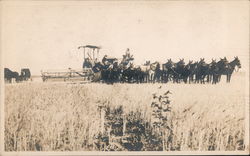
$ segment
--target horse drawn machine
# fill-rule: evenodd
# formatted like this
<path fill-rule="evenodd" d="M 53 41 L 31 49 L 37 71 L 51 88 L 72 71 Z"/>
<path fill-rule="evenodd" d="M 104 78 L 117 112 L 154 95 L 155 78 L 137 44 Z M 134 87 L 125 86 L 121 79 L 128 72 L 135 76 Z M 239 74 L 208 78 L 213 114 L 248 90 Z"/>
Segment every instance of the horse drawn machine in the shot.
<path fill-rule="evenodd" d="M 84 60 L 83 63 L 82 69 L 73 69 L 69 68 L 64 70 L 51 70 L 41 71 L 42 80 L 45 81 L 52 80 L 59 81 L 57 80 L 70 81 L 81 81 L 90 82 L 94 80 L 94 75 L 95 75 L 92 69 L 92 68 L 94 65 L 99 59 L 99 49 L 100 51 L 101 47 L 91 45 L 87 45 L 85 46 L 79 46 L 78 49 L 83 49 Z"/>
<path fill-rule="evenodd" d="M 13 71 L 8 68 L 4 68 L 4 78 L 6 83 L 14 83 L 26 81 L 32 81 L 30 69 L 28 68 L 22 68 L 20 73 L 16 71 Z"/>
<path fill-rule="evenodd" d="M 105 54 L 101 61 L 100 59 L 99 61 L 99 52 L 101 48 L 102 47 L 90 45 L 87 45 L 83 46 L 79 46 L 78 49 L 83 49 L 83 58 L 84 56 L 82 67 L 81 69 L 75 69 L 69 68 L 65 70 L 53 70 L 41 71 L 41 75 L 42 79 L 44 82 L 49 80 L 56 81 L 78 81 L 89 82 L 106 81 L 104 82 L 113 81 L 119 78 L 121 74 L 120 75 L 120 70 L 124 69 L 125 65 L 127 68 L 133 60 L 133 55 L 130 55 L 129 50 L 128 48 L 126 52 L 126 53 L 127 54 L 123 55 L 123 58 L 119 58 L 109 57 Z"/>

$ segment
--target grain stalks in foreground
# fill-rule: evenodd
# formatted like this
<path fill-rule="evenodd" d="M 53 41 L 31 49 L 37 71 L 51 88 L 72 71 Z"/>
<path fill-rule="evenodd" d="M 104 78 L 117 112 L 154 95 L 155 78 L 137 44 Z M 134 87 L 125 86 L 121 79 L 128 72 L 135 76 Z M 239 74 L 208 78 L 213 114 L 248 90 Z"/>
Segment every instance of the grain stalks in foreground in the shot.
<path fill-rule="evenodd" d="M 245 98 L 244 87 L 236 84 L 201 85 L 171 84 L 163 84 L 161 89 L 157 89 L 161 84 L 117 84 L 113 85 L 95 84 L 76 85 L 60 83 L 27 83 L 29 84 L 10 85 L 6 85 L 5 92 L 5 151 L 74 151 L 99 150 L 95 148 L 95 138 L 102 128 L 100 123 L 102 123 L 98 106 L 103 105 L 107 105 L 112 109 L 116 109 L 122 107 L 124 115 L 129 117 L 132 112 L 139 112 L 140 116 L 134 118 L 139 120 L 145 124 L 152 120 L 152 107 L 153 97 L 152 93 L 161 94 L 169 90 L 173 93 L 170 95 L 171 105 L 171 112 L 170 116 L 172 135 L 165 141 L 169 144 L 162 148 L 158 148 L 144 142 L 146 148 L 142 148 L 139 150 L 173 150 L 182 151 L 233 150 L 245 150 L 245 142 L 244 138 L 245 132 L 245 117 L 244 113 L 245 103 Z M 162 140 L 159 146 L 162 147 Z"/>

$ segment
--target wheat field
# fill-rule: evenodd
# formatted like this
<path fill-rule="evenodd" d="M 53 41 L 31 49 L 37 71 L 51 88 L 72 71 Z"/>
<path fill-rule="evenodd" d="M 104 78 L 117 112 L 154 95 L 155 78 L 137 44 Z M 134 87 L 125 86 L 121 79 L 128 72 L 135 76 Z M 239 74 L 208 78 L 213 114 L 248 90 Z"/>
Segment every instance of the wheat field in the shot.
<path fill-rule="evenodd" d="M 170 116 L 173 133 L 168 141 L 173 149 L 171 150 L 186 151 L 206 151 L 210 150 L 219 151 L 227 151 L 244 150 L 248 148 L 245 138 L 245 106 L 247 98 L 246 92 L 246 80 L 243 73 L 238 73 L 232 77 L 232 81 L 229 85 L 224 81 L 216 85 L 208 84 L 174 84 L 170 83 L 164 84 L 118 84 L 110 85 L 97 83 L 83 84 L 62 83 L 50 82 L 45 83 L 35 82 L 16 84 L 5 84 L 5 151 L 93 151 L 94 137 L 100 130 L 101 117 L 98 108 L 99 105 L 108 105 L 114 108 L 122 106 L 125 114 L 135 110 L 141 113 L 141 117 L 146 121 L 150 121 L 152 117 L 152 110 L 151 105 L 154 93 L 160 94 L 168 90 L 172 92 L 169 96 L 172 108 Z"/>

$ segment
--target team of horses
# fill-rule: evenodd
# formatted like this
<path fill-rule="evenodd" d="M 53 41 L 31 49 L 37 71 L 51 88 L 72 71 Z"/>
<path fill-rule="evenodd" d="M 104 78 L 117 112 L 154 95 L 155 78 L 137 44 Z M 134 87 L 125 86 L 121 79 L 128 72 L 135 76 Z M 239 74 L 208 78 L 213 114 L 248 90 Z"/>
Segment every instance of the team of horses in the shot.
<path fill-rule="evenodd" d="M 198 61 L 190 61 L 186 64 L 183 58 L 177 62 L 173 62 L 170 58 L 164 63 L 159 63 L 158 61 L 151 63 L 148 61 L 142 65 L 136 65 L 133 63 L 134 59 L 130 54 L 125 54 L 127 55 L 123 55 L 123 59 L 109 58 L 105 55 L 101 62 L 99 61 L 92 63 L 85 60 L 83 64 L 83 68 L 92 68 L 94 75 L 94 81 L 100 81 L 108 83 L 154 83 L 156 82 L 161 83 L 165 83 L 169 82 L 178 83 L 184 82 L 185 83 L 210 83 L 215 84 L 221 81 L 221 75 L 226 75 L 226 82 L 230 82 L 233 72 L 237 69 L 241 68 L 241 64 L 239 58 L 235 56 L 232 61 L 228 61 L 226 57 L 222 58 L 218 61 L 212 59 L 211 63 L 206 63 L 204 58 L 202 58 Z M 4 77 L 6 82 L 8 83 L 26 81 L 31 79 L 31 74 L 29 68 L 22 69 L 20 74 L 7 68 L 4 68 Z"/>
<path fill-rule="evenodd" d="M 4 68 L 4 76 L 5 82 L 9 83 L 18 82 L 27 81 L 31 79 L 31 74 L 29 69 L 27 68 L 25 68 L 21 69 L 21 73 L 19 74 L 18 72 L 10 70 L 9 68 Z"/>
<path fill-rule="evenodd" d="M 229 62 L 226 57 L 222 58 L 217 62 L 214 58 L 210 63 L 206 63 L 204 58 L 202 58 L 198 61 L 190 61 L 187 63 L 185 63 L 184 59 L 181 59 L 176 63 L 169 59 L 164 63 L 162 64 L 156 61 L 157 62 L 150 63 L 150 61 L 146 61 L 146 63 L 142 65 L 134 65 L 133 61 L 133 57 L 127 57 L 123 56 L 125 57 L 119 63 L 118 59 L 105 60 L 105 58 L 100 62 L 96 62 L 92 67 L 93 70 L 100 78 L 95 80 L 100 80 L 107 83 L 115 83 L 117 82 L 122 83 L 126 82 L 131 83 L 153 83 L 157 82 L 161 83 L 165 83 L 169 82 L 178 83 L 184 82 L 185 83 L 210 83 L 215 84 L 221 81 L 221 75 L 226 75 L 226 82 L 230 82 L 232 74 L 235 70 L 241 68 L 241 64 L 238 57 L 234 57 L 234 59 Z"/>

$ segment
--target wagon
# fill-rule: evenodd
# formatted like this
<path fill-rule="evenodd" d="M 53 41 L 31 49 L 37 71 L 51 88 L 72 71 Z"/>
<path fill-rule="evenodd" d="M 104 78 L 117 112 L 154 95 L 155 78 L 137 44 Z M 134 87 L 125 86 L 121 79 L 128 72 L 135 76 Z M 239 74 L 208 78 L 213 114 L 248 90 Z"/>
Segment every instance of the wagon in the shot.
<path fill-rule="evenodd" d="M 82 69 L 73 69 L 69 68 L 65 70 L 49 70 L 41 71 L 41 75 L 42 79 L 44 82 L 49 80 L 56 81 L 60 80 L 67 81 L 86 81 L 90 82 L 93 81 L 95 75 L 92 69 L 92 68 L 94 65 L 98 60 L 100 47 L 91 45 L 88 45 L 84 46 L 79 46 L 78 49 L 84 48 L 82 49 L 84 50 L 83 53 L 84 57 L 83 62 Z"/>

